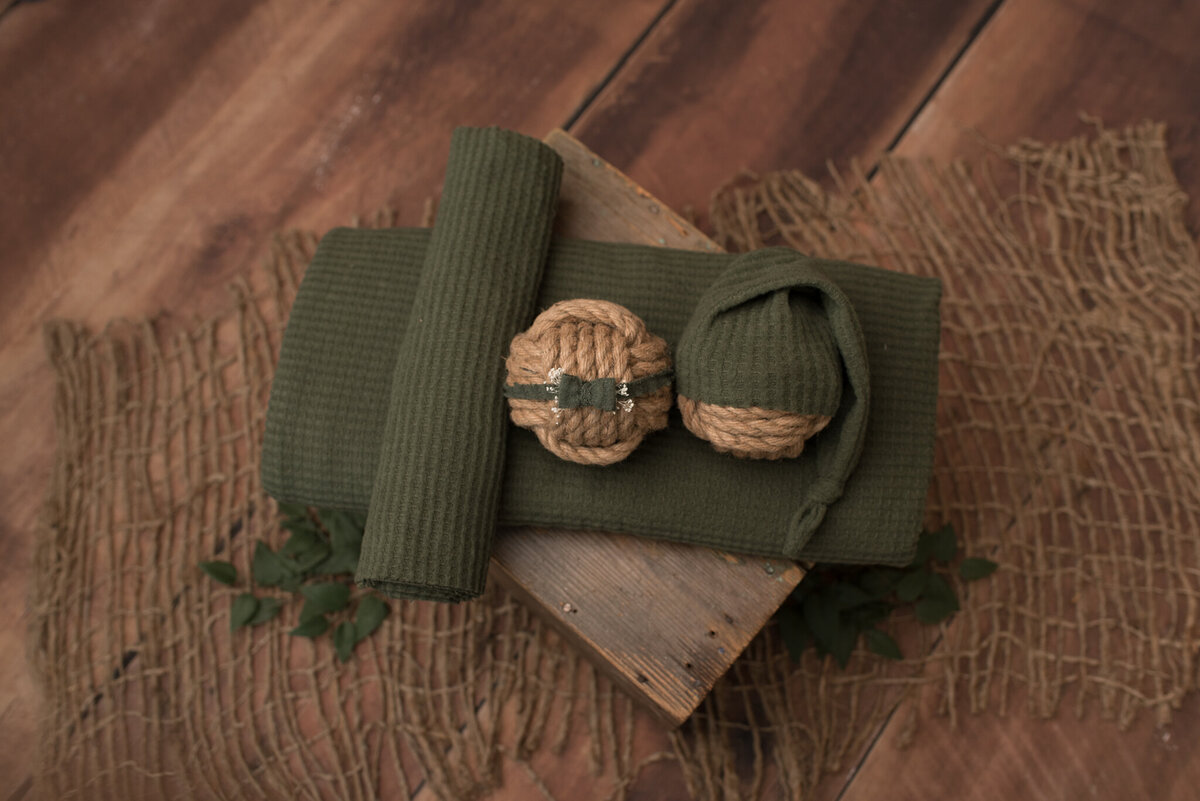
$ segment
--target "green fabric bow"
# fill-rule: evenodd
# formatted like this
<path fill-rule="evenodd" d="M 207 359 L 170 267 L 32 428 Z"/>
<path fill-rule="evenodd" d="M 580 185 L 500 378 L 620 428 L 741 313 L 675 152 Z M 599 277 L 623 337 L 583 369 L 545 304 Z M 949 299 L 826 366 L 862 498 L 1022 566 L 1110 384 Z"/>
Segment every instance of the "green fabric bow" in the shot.
<path fill-rule="evenodd" d="M 560 372 L 554 375 L 551 383 L 505 385 L 505 396 L 512 399 L 543 400 L 553 398 L 557 408 L 562 410 L 591 407 L 610 412 L 617 411 L 619 404 L 618 397 L 625 400 L 650 394 L 671 383 L 672 372 L 668 370 L 632 381 L 618 383 L 614 377 L 603 377 L 587 381 L 571 374 Z"/>
<path fill-rule="evenodd" d="M 556 406 L 561 409 L 573 409 L 583 407 L 592 407 L 605 411 L 615 412 L 617 407 L 616 394 L 616 380 L 610 377 L 591 380 L 583 380 L 576 376 L 568 374 L 562 374 L 558 382 L 556 401 Z"/>

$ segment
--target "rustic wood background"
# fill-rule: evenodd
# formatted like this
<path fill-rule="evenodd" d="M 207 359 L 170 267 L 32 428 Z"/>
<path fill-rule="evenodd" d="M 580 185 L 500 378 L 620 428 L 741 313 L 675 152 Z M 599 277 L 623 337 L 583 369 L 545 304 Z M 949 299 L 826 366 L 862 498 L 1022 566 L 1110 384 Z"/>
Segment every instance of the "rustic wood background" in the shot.
<path fill-rule="evenodd" d="M 0 800 L 28 796 L 37 704 L 22 652 L 31 534 L 53 457 L 52 376 L 41 350 L 40 322 L 65 315 L 98 327 L 113 316 L 156 312 L 204 316 L 223 305 L 227 280 L 256 261 L 270 232 L 289 225 L 321 230 L 389 202 L 410 222 L 419 219 L 423 199 L 436 189 L 451 129 L 457 124 L 499 124 L 536 136 L 561 126 L 670 205 L 704 211 L 710 191 L 738 170 L 795 167 L 820 176 L 827 160 L 873 162 L 883 151 L 941 159 L 979 153 L 978 134 L 1001 144 L 1026 136 L 1053 140 L 1082 133 L 1081 111 L 1117 126 L 1153 117 L 1170 123 L 1171 158 L 1187 191 L 1200 192 L 1200 159 L 1193 151 L 1200 109 L 1200 2 L 1099 0 L 805 0 L 620 0 L 568 3 L 539 0 L 360 2 L 283 0 L 0 2 L 0 104 L 0 436 L 7 453 L 0 471 Z M 1065 712 L 1051 723 L 1013 716 L 926 722 L 912 748 L 896 748 L 901 721 L 891 721 L 852 766 L 820 787 L 821 798 L 1194 798 L 1200 782 L 1200 704 L 1193 698 L 1165 729 L 1145 717 L 1130 733 Z M 563 797 L 586 797 L 587 776 L 571 753 L 539 761 L 538 770 Z M 635 798 L 683 798 L 658 772 L 634 788 Z M 533 788 L 514 773 L 502 797 L 529 798 Z M 1200 216 L 1195 203 L 1188 216 L 1195 231 Z"/>

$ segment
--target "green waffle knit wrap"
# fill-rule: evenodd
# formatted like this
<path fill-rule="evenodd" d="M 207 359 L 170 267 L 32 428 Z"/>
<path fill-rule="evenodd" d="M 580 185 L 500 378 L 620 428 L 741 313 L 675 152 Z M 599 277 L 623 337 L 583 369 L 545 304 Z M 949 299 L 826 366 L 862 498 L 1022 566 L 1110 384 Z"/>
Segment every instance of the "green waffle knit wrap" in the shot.
<path fill-rule="evenodd" d="M 392 378 L 356 581 L 396 597 L 456 601 L 482 594 L 498 512 L 506 427 L 503 360 L 509 341 L 531 318 L 547 255 L 563 163 L 556 153 L 535 141 L 506 130 L 459 128 L 453 135 L 439 216 L 427 245 L 406 319 L 396 315 L 391 322 L 406 332 L 392 359 Z"/>
<path fill-rule="evenodd" d="M 913 554 L 931 472 L 937 392 L 940 282 L 872 267 L 817 259 L 781 247 L 736 255 L 548 238 L 554 215 L 552 192 L 532 201 L 529 178 L 549 177 L 557 188 L 557 156 L 535 140 L 507 135 L 529 153 L 456 145 L 488 133 L 470 130 L 457 135 L 435 229 L 334 229 L 324 237 L 299 289 L 285 334 L 268 411 L 262 466 L 264 487 L 279 500 L 369 513 L 358 580 L 400 596 L 460 601 L 481 591 L 495 527 L 528 525 L 603 530 L 709 546 L 736 553 L 849 563 L 905 564 Z M 832 422 L 794 459 L 755 462 L 720 453 L 687 431 L 674 409 L 667 429 L 649 436 L 625 461 L 601 468 L 565 462 L 544 449 L 533 433 L 505 422 L 503 358 L 512 335 L 527 326 L 537 311 L 572 297 L 605 299 L 629 308 L 678 352 L 686 330 L 713 359 L 675 365 L 678 386 L 718 386 L 729 405 L 836 406 Z M 771 372 L 789 336 L 802 338 L 813 363 Z M 455 219 L 458 193 L 493 201 L 479 219 Z M 501 181 L 462 154 L 500 159 L 520 171 Z M 778 376 L 816 381 L 811 389 L 768 386 Z M 719 343 L 702 341 L 727 324 L 744 332 Z M 770 319 L 785 320 L 787 309 L 796 309 L 787 331 L 772 338 Z M 511 228 L 491 224 L 508 209 L 521 213 Z M 730 382 L 729 362 L 759 367 Z M 479 254 L 513 253 L 514 245 L 526 255 L 494 262 Z M 470 240 L 448 247 L 442 227 Z M 838 388 L 820 385 L 840 371 Z M 430 419 L 449 403 L 448 419 Z"/>

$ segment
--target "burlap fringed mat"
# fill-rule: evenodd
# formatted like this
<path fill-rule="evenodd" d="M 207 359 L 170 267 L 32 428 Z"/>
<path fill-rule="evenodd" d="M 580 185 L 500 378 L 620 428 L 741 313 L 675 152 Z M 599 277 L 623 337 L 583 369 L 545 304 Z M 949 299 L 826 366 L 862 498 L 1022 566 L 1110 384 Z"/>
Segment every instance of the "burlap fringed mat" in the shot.
<path fill-rule="evenodd" d="M 1170 171 L 1162 126 L 1148 124 L 1051 145 L 1023 142 L 969 167 L 886 160 L 870 183 L 860 171 L 833 176 L 833 192 L 794 172 L 742 178 L 716 194 L 711 214 L 718 238 L 733 250 L 782 243 L 819 255 L 939 276 L 945 283 L 938 443 L 928 522 L 952 521 L 969 551 L 1002 564 L 995 577 L 959 590 L 965 609 L 938 631 L 902 618 L 891 623 L 911 659 L 895 664 L 858 652 L 845 672 L 808 654 L 801 666 L 790 665 L 771 628 L 758 638 L 687 725 L 654 754 L 629 702 L 517 604 L 499 592 L 462 607 L 403 603 L 347 666 L 337 665 L 330 647 L 286 637 L 284 622 L 228 636 L 229 591 L 198 576 L 197 561 L 230 557 L 246 574 L 255 540 L 278 541 L 275 506 L 260 491 L 257 464 L 269 384 L 285 315 L 316 238 L 294 233 L 277 239 L 265 268 L 235 287 L 230 310 L 196 327 L 162 320 L 115 324 L 97 336 L 64 321 L 48 325 L 45 340 L 57 373 L 58 458 L 36 554 L 30 655 L 45 698 L 37 788 L 48 798 L 399 798 L 419 790 L 453 800 L 486 793 L 508 769 L 539 788 L 537 754 L 560 754 L 542 765 L 577 758 L 596 797 L 622 797 L 647 774 L 679 770 L 696 798 L 754 798 L 771 786 L 801 797 L 824 771 L 846 766 L 899 701 L 906 724 L 925 708 L 913 689 L 924 686 L 939 712 L 1007 711 L 1020 702 L 1032 715 L 1093 714 L 1126 726 L 1142 711 L 1165 720 L 1197 681 L 1200 599 L 1200 383 L 1197 361 L 1200 260 L 1181 213 L 1187 199 Z"/>

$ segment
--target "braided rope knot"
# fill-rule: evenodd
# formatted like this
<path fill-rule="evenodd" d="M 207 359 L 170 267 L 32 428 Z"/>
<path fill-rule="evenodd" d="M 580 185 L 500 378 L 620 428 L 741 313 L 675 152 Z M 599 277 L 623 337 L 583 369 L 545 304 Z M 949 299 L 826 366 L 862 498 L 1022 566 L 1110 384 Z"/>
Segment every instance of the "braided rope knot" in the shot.
<path fill-rule="evenodd" d="M 603 300 L 578 299 L 558 302 L 537 316 L 531 327 L 513 338 L 506 364 L 507 377 L 505 390 L 514 424 L 534 431 L 544 447 L 562 458 L 583 464 L 608 465 L 625 459 L 649 433 L 666 427 L 671 401 L 672 366 L 668 343 L 649 332 L 642 320 L 623 306 Z"/>

